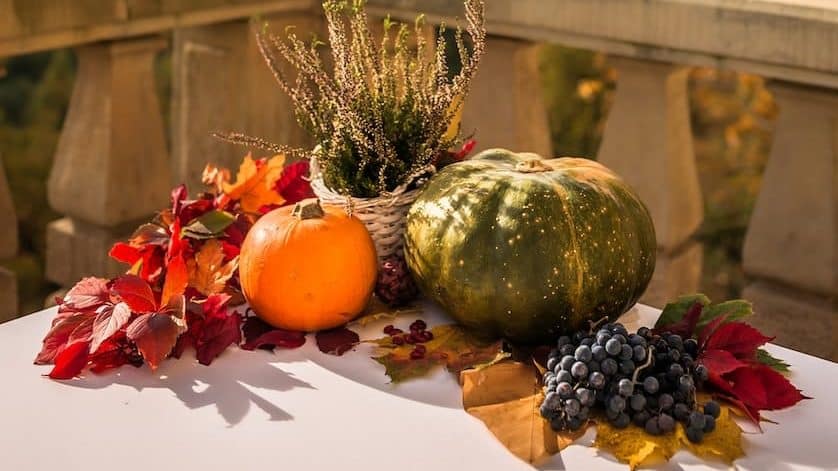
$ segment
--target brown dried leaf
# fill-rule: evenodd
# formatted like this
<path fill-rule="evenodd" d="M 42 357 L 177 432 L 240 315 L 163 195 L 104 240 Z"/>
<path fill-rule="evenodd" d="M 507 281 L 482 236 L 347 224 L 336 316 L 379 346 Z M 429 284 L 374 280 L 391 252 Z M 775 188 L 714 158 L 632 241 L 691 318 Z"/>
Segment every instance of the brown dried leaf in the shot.
<path fill-rule="evenodd" d="M 525 363 L 505 361 L 478 369 L 463 371 L 460 376 L 463 392 L 463 404 L 466 411 L 482 421 L 501 443 L 512 453 L 519 458 L 530 463 L 537 463 L 546 459 L 563 449 L 584 434 L 584 428 L 578 432 L 557 434 L 553 432 L 548 423 L 540 416 L 539 407 L 543 399 L 543 394 L 534 367 Z"/>
<path fill-rule="evenodd" d="M 374 359 L 385 366 L 386 373 L 394 383 L 423 376 L 436 366 L 443 365 L 451 372 L 456 374 L 465 369 L 492 362 L 497 361 L 498 355 L 502 353 L 502 341 L 489 342 L 480 340 L 458 326 L 447 324 L 434 327 L 429 331 L 433 333 L 433 339 L 423 344 L 427 350 L 423 358 L 415 359 L 409 358 L 414 346 L 410 344 L 398 345 L 394 344 L 391 336 L 369 341 L 379 346 L 377 354 Z"/>
<path fill-rule="evenodd" d="M 410 306 L 398 308 L 391 308 L 376 298 L 372 297 L 369 304 L 362 315 L 348 325 L 355 325 L 360 327 L 364 327 L 369 324 L 381 320 L 393 320 L 400 316 L 414 315 L 417 316 L 422 313 L 422 309 L 416 307 Z"/>
<path fill-rule="evenodd" d="M 208 296 L 222 292 L 239 264 L 237 257 L 224 264 L 224 253 L 221 242 L 216 239 L 211 239 L 206 241 L 194 258 L 188 262 L 189 284 L 201 293 Z"/>

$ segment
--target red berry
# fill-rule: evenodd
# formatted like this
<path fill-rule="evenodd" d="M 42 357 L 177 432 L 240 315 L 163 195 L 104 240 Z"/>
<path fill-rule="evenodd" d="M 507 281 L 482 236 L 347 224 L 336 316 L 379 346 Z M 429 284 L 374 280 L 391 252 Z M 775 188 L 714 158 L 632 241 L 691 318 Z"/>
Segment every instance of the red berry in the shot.
<path fill-rule="evenodd" d="M 427 325 L 424 320 L 418 319 L 417 320 L 413 322 L 410 326 L 410 330 L 413 331 L 419 331 L 424 330 L 427 326 Z"/>
<path fill-rule="evenodd" d="M 415 350 L 424 353 L 427 351 L 426 346 L 421 344 L 417 344 L 414 349 Z"/>
<path fill-rule="evenodd" d="M 422 331 L 420 334 L 423 342 L 427 342 L 431 341 L 434 337 L 432 332 L 430 331 Z"/>
<path fill-rule="evenodd" d="M 421 343 L 424 341 L 421 332 L 417 331 L 413 331 L 407 336 L 408 338 L 408 342 L 411 343 Z"/>
<path fill-rule="evenodd" d="M 412 332 L 411 334 L 407 335 L 404 336 L 404 341 L 408 343 L 409 344 L 413 344 L 417 343 L 417 340 L 415 336 L 414 336 Z"/>
<path fill-rule="evenodd" d="M 405 341 L 404 337 L 400 336 L 393 336 L 392 339 L 393 344 L 398 345 L 402 345 L 406 342 Z"/>
<path fill-rule="evenodd" d="M 385 334 L 392 335 L 392 333 L 395 328 L 393 325 L 388 325 L 384 327 L 383 331 Z"/>
<path fill-rule="evenodd" d="M 403 333 L 403 330 L 402 330 L 398 328 L 394 328 L 390 331 L 389 335 L 395 335 Z"/>

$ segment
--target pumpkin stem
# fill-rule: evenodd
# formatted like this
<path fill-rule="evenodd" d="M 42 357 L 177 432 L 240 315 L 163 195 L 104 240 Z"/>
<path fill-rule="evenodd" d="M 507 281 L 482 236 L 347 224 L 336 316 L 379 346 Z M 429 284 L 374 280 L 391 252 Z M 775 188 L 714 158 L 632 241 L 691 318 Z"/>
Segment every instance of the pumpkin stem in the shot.
<path fill-rule="evenodd" d="M 296 203 L 291 214 L 301 220 L 313 219 L 318 218 L 322 218 L 325 214 L 321 206 L 318 198 L 310 198 L 303 200 Z"/>
<path fill-rule="evenodd" d="M 544 163 L 543 159 L 528 159 L 530 160 L 523 161 L 516 164 L 515 170 L 522 173 L 536 173 L 554 170 L 552 168 Z"/>

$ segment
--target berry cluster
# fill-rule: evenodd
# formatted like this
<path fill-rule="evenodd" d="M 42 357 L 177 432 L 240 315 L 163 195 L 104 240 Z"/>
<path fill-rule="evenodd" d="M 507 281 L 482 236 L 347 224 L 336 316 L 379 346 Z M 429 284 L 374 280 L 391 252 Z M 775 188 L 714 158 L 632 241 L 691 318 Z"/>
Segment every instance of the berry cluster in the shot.
<path fill-rule="evenodd" d="M 683 340 L 680 336 L 668 333 L 657 335 L 646 327 L 630 334 L 622 324 L 615 323 L 604 326 L 594 333 L 578 332 L 572 336 L 562 336 L 548 356 L 547 367 L 544 377 L 546 395 L 540 409 L 541 415 L 548 420 L 554 430 L 577 430 L 585 424 L 593 407 L 603 408 L 608 421 L 617 428 L 627 427 L 632 422 L 654 436 L 674 431 L 677 420 L 685 424 L 688 438 L 694 442 L 700 442 L 705 434 L 712 431 L 720 411 L 719 405 L 711 400 L 700 412 L 695 401 L 696 385 L 706 381 L 708 373 L 705 367 L 694 363 L 699 344 L 693 339 Z"/>
<path fill-rule="evenodd" d="M 401 346 L 407 344 L 414 345 L 414 349 L 410 352 L 410 358 L 415 360 L 423 358 L 428 350 L 424 344 L 434 339 L 433 332 L 426 330 L 427 326 L 424 320 L 418 319 L 409 325 L 409 332 L 405 332 L 401 329 L 397 328 L 392 325 L 388 325 L 384 327 L 383 332 L 391 337 L 393 344 Z"/>

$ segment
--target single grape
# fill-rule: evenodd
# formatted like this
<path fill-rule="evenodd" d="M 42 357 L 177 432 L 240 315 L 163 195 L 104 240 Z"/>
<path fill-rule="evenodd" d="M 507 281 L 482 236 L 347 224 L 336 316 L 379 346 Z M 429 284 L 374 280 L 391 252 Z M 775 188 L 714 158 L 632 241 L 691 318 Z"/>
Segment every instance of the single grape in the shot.
<path fill-rule="evenodd" d="M 568 417 L 575 417 L 579 412 L 581 408 L 580 402 L 576 398 L 572 398 L 564 401 L 564 410 Z"/>
<path fill-rule="evenodd" d="M 563 346 L 571 343 L 571 339 L 568 335 L 563 335 L 558 338 L 557 345 L 559 348 Z"/>
<path fill-rule="evenodd" d="M 580 346 L 576 348 L 574 355 L 575 359 L 579 361 L 587 363 L 587 362 L 591 361 L 592 357 L 592 352 L 589 346 L 584 345 L 580 345 Z"/>
<path fill-rule="evenodd" d="M 624 398 L 618 395 L 615 395 L 610 398 L 607 405 L 610 410 L 617 411 L 622 411 L 625 409 L 626 403 Z"/>
<path fill-rule="evenodd" d="M 633 394 L 630 399 L 630 406 L 632 410 L 637 411 L 641 411 L 646 407 L 647 401 L 645 396 L 641 394 Z"/>
<path fill-rule="evenodd" d="M 643 384 L 644 391 L 649 394 L 654 394 L 658 392 L 660 386 L 658 381 L 654 376 L 649 376 L 644 379 Z"/>
<path fill-rule="evenodd" d="M 686 404 L 682 403 L 676 403 L 673 409 L 673 414 L 676 419 L 680 421 L 686 421 L 689 417 L 690 413 L 690 409 Z"/>
<path fill-rule="evenodd" d="M 560 363 L 560 359 L 556 356 L 552 356 L 548 358 L 547 365 L 547 369 L 551 371 L 555 369 L 558 364 Z"/>
<path fill-rule="evenodd" d="M 586 364 L 581 361 L 576 361 L 571 368 L 571 373 L 574 378 L 580 379 L 586 377 L 588 374 L 588 368 Z"/>
<path fill-rule="evenodd" d="M 628 360 L 632 358 L 633 356 L 633 349 L 631 345 L 627 344 L 623 344 L 621 347 L 621 351 L 619 357 L 622 360 Z"/>
<path fill-rule="evenodd" d="M 572 344 L 567 344 L 560 347 L 559 351 L 562 356 L 573 355 L 575 351 L 576 346 Z"/>
<path fill-rule="evenodd" d="M 603 374 L 607 376 L 612 376 L 618 372 L 619 366 L 615 360 L 611 358 L 607 358 L 600 363 L 600 368 Z"/>
<path fill-rule="evenodd" d="M 705 414 L 698 411 L 694 411 L 690 413 L 688 421 L 688 426 L 696 429 L 703 430 L 706 423 Z"/>
<path fill-rule="evenodd" d="M 689 354 L 685 353 L 681 355 L 680 364 L 687 370 L 691 370 L 694 366 L 694 361 L 693 357 Z"/>
<path fill-rule="evenodd" d="M 596 389 L 600 389 L 600 390 L 604 387 L 606 383 L 606 379 L 605 375 L 601 372 L 592 372 L 588 378 L 588 384 L 592 387 Z"/>
<path fill-rule="evenodd" d="M 599 362 L 603 361 L 608 355 L 606 350 L 604 346 L 600 345 L 594 345 L 591 349 L 593 359 Z"/>
<path fill-rule="evenodd" d="M 621 413 L 612 421 L 612 425 L 619 429 L 627 428 L 631 421 L 630 417 L 625 413 Z"/>
<path fill-rule="evenodd" d="M 582 406 L 593 406 L 595 403 L 595 394 L 592 390 L 585 388 L 580 388 L 576 390 L 576 396 Z"/>
<path fill-rule="evenodd" d="M 679 379 L 679 383 L 678 387 L 680 391 L 684 392 L 686 394 L 691 394 L 695 389 L 694 382 L 692 376 L 688 375 L 682 375 Z"/>
<path fill-rule="evenodd" d="M 594 339 L 591 337 L 586 337 L 580 341 L 580 345 L 588 346 L 589 347 L 593 345 L 594 345 Z"/>
<path fill-rule="evenodd" d="M 634 362 L 629 359 L 627 359 L 620 362 L 619 368 L 621 373 L 627 375 L 631 375 L 634 373 L 636 366 Z"/>
<path fill-rule="evenodd" d="M 684 374 L 684 370 L 682 366 L 678 363 L 674 363 L 669 366 L 667 373 L 669 378 L 674 379 L 680 378 Z"/>
<path fill-rule="evenodd" d="M 645 431 L 651 435 L 661 435 L 661 430 L 658 421 L 658 417 L 654 416 L 648 419 L 644 425 Z"/>
<path fill-rule="evenodd" d="M 673 431 L 675 427 L 675 422 L 672 416 L 667 414 L 663 413 L 658 416 L 658 423 L 660 430 L 664 433 L 668 433 Z"/>
<path fill-rule="evenodd" d="M 570 383 L 566 382 L 559 382 L 556 388 L 556 391 L 560 397 L 564 399 L 572 397 L 574 393 L 573 388 Z"/>
<path fill-rule="evenodd" d="M 703 439 L 704 434 L 703 429 L 699 429 L 691 427 L 687 427 L 686 432 L 687 438 L 694 443 L 700 443 Z"/>
<path fill-rule="evenodd" d="M 562 403 L 559 394 L 555 392 L 549 392 L 545 397 L 543 403 L 545 405 L 552 410 L 556 410 L 560 408 Z"/>
<path fill-rule="evenodd" d="M 601 330 L 597 333 L 596 338 L 596 344 L 600 346 L 604 346 L 606 343 L 611 337 L 611 336 L 610 332 L 603 330 Z"/>
<path fill-rule="evenodd" d="M 621 344 L 625 344 L 627 341 L 626 337 L 621 333 L 614 333 L 616 334 L 612 335 L 612 339 L 618 340 L 617 341 Z"/>
<path fill-rule="evenodd" d="M 572 375 L 570 371 L 564 370 L 560 370 L 555 376 L 558 382 L 567 382 L 569 383 L 573 381 L 573 379 Z"/>
<path fill-rule="evenodd" d="M 617 339 L 612 337 L 611 339 L 606 342 L 605 347 L 606 351 L 609 355 L 616 356 L 620 354 L 622 347 L 622 343 Z"/>
<path fill-rule="evenodd" d="M 548 390 L 555 390 L 556 387 L 558 383 L 558 380 L 554 377 L 553 376 L 545 385 Z"/>
<path fill-rule="evenodd" d="M 635 425 L 639 427 L 644 427 L 647 420 L 651 417 L 648 411 L 643 410 L 637 412 L 632 416 L 632 420 Z"/>
<path fill-rule="evenodd" d="M 679 350 L 675 349 L 671 349 L 668 354 L 669 355 L 669 359 L 673 362 L 678 362 L 680 359 L 681 354 Z"/>
<path fill-rule="evenodd" d="M 621 396 L 626 397 L 631 396 L 634 390 L 634 385 L 630 379 L 621 379 L 618 383 L 618 392 Z"/>
<path fill-rule="evenodd" d="M 692 355 L 695 355 L 698 351 L 698 343 L 695 339 L 691 338 L 690 338 L 688 339 L 687 339 L 683 342 L 685 351 L 686 352 Z"/>
<path fill-rule="evenodd" d="M 714 419 L 719 417 L 720 413 L 720 405 L 714 401 L 710 401 L 703 405 L 705 406 L 703 408 L 704 413 L 713 417 Z"/>
<path fill-rule="evenodd" d="M 633 348 L 633 360 L 637 362 L 645 362 L 647 357 L 647 351 L 645 347 L 641 345 L 635 345 Z"/>
<path fill-rule="evenodd" d="M 683 345 L 683 341 L 681 336 L 676 334 L 670 334 L 666 339 L 667 343 L 669 344 L 671 348 L 674 348 L 679 350 L 683 350 L 684 346 Z"/>
<path fill-rule="evenodd" d="M 557 414 L 557 411 L 554 410 L 550 408 L 544 403 L 542 403 L 540 407 L 539 411 L 542 417 L 549 420 Z"/>
<path fill-rule="evenodd" d="M 553 417 L 550 421 L 550 425 L 553 430 L 557 432 L 563 430 L 568 426 L 562 415 Z"/>
<path fill-rule="evenodd" d="M 564 355 L 560 363 L 560 366 L 562 370 L 570 371 L 573 365 L 576 361 L 573 355 Z"/>
<path fill-rule="evenodd" d="M 637 334 L 633 333 L 628 335 L 628 344 L 632 346 L 632 347 L 637 346 L 645 345 L 645 339 Z"/>
<path fill-rule="evenodd" d="M 704 433 L 708 433 L 712 432 L 715 428 L 716 424 L 716 422 L 715 418 L 711 415 L 705 415 L 705 424 L 703 430 Z"/>
<path fill-rule="evenodd" d="M 669 410 L 674 404 L 674 399 L 671 395 L 667 393 L 662 393 L 658 398 L 658 405 L 661 410 Z"/>
<path fill-rule="evenodd" d="M 549 379 L 555 378 L 556 376 L 553 372 L 548 370 L 548 371 L 545 372 L 543 376 L 543 381 L 545 384 L 551 380 Z"/>
<path fill-rule="evenodd" d="M 651 330 L 647 327 L 640 327 L 637 332 L 638 335 L 644 338 L 648 338 L 651 334 Z"/>
<path fill-rule="evenodd" d="M 695 370 L 696 376 L 702 381 L 707 381 L 707 380 L 709 376 L 709 372 L 707 368 L 703 365 L 698 365 Z"/>

